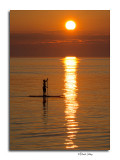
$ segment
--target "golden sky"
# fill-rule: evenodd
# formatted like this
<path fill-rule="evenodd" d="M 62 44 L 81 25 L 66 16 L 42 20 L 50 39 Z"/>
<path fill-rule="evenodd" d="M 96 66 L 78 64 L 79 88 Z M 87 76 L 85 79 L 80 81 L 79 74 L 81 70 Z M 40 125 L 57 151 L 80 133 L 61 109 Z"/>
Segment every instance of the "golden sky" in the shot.
<path fill-rule="evenodd" d="M 49 56 L 64 56 L 68 55 L 79 56 L 109 56 L 110 49 L 109 45 L 110 31 L 110 10 L 88 10 L 90 11 L 84 10 L 46 10 L 34 11 L 11 10 L 10 13 L 10 34 L 11 56 Z M 65 30 L 65 23 L 69 20 L 73 20 L 76 24 L 76 29 L 72 31 Z M 32 51 L 33 49 L 34 55 L 33 55 Z"/>

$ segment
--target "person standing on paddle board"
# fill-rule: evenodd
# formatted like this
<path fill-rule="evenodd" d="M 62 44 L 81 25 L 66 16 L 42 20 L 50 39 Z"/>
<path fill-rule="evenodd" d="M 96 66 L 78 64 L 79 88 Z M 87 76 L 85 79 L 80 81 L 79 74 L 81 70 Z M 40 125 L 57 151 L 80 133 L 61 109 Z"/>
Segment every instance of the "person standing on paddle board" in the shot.
<path fill-rule="evenodd" d="M 43 96 L 46 96 L 46 88 L 48 88 L 47 84 L 48 80 L 48 78 L 45 80 L 44 78 L 43 83 Z"/>

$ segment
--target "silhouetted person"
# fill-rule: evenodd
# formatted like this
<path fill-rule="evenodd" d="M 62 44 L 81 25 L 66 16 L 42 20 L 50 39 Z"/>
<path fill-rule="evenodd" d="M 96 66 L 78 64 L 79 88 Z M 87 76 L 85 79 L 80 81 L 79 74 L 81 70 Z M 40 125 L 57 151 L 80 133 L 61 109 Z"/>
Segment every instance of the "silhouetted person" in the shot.
<path fill-rule="evenodd" d="M 43 97 L 46 96 L 46 91 L 48 78 L 46 81 L 44 78 L 43 83 Z"/>

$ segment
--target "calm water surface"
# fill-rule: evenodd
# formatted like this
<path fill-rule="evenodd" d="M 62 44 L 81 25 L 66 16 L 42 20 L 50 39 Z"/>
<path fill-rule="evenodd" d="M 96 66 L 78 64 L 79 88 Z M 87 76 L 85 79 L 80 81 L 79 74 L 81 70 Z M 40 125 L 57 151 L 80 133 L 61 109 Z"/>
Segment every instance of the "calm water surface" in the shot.
<path fill-rule="evenodd" d="M 109 150 L 110 148 L 110 105 L 110 84 L 109 65 L 110 58 L 85 58 L 67 57 L 65 58 L 11 58 L 10 61 L 10 149 L 13 150 Z M 42 82 L 44 78 L 48 78 L 48 95 L 56 96 L 59 95 L 64 95 L 64 98 L 50 97 L 46 99 L 46 103 L 43 103 L 43 97 L 27 97 L 30 95 L 42 95 Z"/>

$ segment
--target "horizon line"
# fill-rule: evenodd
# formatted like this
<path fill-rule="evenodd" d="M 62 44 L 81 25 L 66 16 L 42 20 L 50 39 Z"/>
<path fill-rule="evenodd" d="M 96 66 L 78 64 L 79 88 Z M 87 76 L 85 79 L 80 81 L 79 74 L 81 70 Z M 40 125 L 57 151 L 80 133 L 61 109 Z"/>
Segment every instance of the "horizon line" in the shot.
<path fill-rule="evenodd" d="M 30 56 L 24 56 L 26 57 L 22 56 L 10 56 L 10 58 L 59 58 L 72 57 L 85 58 L 110 58 L 110 56 L 97 56 L 99 57 L 94 56 L 88 57 L 90 56 L 62 56 L 54 57 L 55 56 L 51 57 L 47 56 L 49 57 L 44 57 L 34 56 L 36 57 Z"/>

